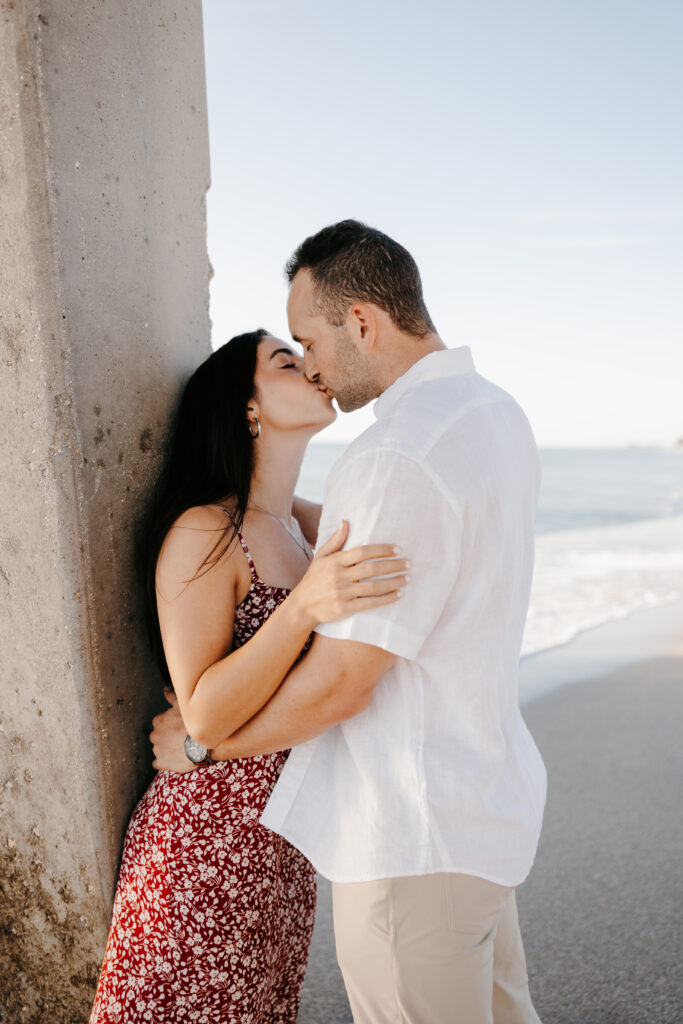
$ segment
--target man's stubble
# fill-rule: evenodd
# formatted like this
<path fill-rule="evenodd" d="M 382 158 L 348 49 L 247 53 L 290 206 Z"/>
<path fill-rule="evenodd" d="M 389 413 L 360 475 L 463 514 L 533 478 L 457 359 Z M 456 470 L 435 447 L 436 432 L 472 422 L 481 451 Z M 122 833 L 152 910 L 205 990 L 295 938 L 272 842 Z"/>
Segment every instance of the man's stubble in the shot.
<path fill-rule="evenodd" d="M 341 411 L 350 412 L 360 408 L 377 398 L 381 393 L 382 389 L 375 377 L 371 364 L 358 350 L 349 337 L 344 325 L 337 329 L 337 337 L 335 345 L 335 381 L 329 380 L 322 382 L 331 388 Z"/>

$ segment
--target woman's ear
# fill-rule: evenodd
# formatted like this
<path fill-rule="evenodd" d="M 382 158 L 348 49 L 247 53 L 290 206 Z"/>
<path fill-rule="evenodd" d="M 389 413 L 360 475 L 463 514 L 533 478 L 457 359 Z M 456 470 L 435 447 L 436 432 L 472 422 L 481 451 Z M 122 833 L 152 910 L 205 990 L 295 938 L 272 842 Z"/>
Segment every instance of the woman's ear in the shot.
<path fill-rule="evenodd" d="M 254 433 L 258 427 L 259 421 L 259 408 L 258 403 L 254 401 L 250 401 L 246 408 L 247 424 L 250 431 Z"/>

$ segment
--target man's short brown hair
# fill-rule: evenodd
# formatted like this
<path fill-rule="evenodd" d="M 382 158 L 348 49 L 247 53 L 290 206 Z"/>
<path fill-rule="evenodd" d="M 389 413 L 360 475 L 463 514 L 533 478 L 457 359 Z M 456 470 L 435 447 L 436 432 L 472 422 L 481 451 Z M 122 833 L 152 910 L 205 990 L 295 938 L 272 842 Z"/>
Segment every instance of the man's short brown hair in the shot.
<path fill-rule="evenodd" d="M 331 325 L 340 326 L 344 324 L 350 306 L 356 301 L 371 302 L 386 312 L 397 328 L 408 334 L 421 337 L 436 330 L 425 305 L 419 271 L 413 258 L 405 248 L 385 234 L 356 220 L 348 219 L 326 227 L 303 241 L 287 262 L 285 272 L 290 284 L 299 270 L 308 269 L 316 287 L 316 306 Z"/>

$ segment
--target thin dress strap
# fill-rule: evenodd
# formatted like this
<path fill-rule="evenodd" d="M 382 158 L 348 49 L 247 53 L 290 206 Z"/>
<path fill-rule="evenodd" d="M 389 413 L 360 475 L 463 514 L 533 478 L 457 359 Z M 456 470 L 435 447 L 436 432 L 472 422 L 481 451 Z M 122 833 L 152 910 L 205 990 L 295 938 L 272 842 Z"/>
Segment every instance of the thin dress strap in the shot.
<path fill-rule="evenodd" d="M 254 562 L 241 532 L 235 527 L 237 535 L 246 557 L 251 570 L 252 578 L 256 580 L 259 579 Z M 221 508 L 235 526 L 234 521 L 228 510 L 223 507 L 225 506 L 217 506 Z"/>

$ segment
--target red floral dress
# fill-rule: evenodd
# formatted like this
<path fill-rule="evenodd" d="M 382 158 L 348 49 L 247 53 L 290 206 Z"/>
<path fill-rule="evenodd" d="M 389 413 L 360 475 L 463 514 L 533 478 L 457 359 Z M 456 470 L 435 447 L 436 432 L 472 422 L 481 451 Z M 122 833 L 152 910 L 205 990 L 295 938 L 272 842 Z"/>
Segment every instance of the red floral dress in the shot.
<path fill-rule="evenodd" d="M 290 751 L 284 751 L 205 766 L 185 774 L 160 771 L 140 801 L 128 826 L 114 903 L 113 918 L 90 1024 L 290 1024 L 296 1020 L 314 921 L 316 894 L 315 870 L 305 857 L 282 837 L 259 824 L 259 818 Z M 243 538 L 239 536 L 252 572 L 252 587 L 235 612 L 233 648 L 245 644 L 290 591 L 266 585 L 258 576 Z"/>

